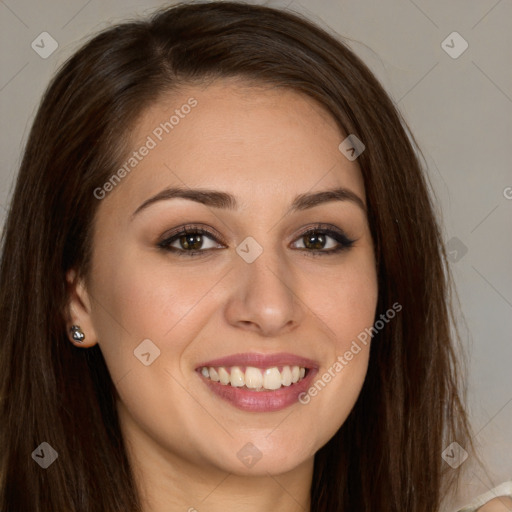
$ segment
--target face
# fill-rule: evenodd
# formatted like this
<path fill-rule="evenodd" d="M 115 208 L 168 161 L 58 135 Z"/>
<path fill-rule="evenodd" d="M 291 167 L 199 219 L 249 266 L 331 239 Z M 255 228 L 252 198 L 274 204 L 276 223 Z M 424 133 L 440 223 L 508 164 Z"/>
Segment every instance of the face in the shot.
<path fill-rule="evenodd" d="M 313 454 L 335 434 L 353 408 L 366 374 L 370 346 L 357 342 L 357 336 L 373 324 L 377 299 L 377 282 L 372 241 L 365 211 L 365 191 L 357 160 L 349 161 L 337 148 L 345 137 L 328 114 L 311 99 L 291 91 L 253 86 L 234 81 L 220 80 L 206 87 L 192 87 L 163 99 L 146 111 L 133 132 L 133 155 L 121 180 L 97 193 L 100 202 L 95 221 L 92 264 L 87 283 L 78 283 L 72 304 L 73 320 L 81 325 L 87 337 L 84 347 L 99 343 L 120 398 L 118 408 L 123 430 L 130 444 L 149 456 L 191 467 L 211 468 L 241 475 L 278 474 L 312 462 Z"/>

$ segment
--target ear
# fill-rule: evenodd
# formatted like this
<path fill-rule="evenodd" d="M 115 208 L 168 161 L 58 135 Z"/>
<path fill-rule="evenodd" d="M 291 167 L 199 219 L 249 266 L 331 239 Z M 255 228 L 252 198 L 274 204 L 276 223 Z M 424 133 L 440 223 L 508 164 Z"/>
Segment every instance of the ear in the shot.
<path fill-rule="evenodd" d="M 98 341 L 96 332 L 93 326 L 91 315 L 91 302 L 84 283 L 82 279 L 78 278 L 76 271 L 72 269 L 67 272 L 66 278 L 68 293 L 68 300 L 65 315 L 67 334 L 68 338 L 72 344 L 78 347 L 88 348 L 95 345 Z M 82 342 L 78 342 L 72 339 L 71 328 L 74 325 L 79 326 L 83 332 L 85 336 Z"/>

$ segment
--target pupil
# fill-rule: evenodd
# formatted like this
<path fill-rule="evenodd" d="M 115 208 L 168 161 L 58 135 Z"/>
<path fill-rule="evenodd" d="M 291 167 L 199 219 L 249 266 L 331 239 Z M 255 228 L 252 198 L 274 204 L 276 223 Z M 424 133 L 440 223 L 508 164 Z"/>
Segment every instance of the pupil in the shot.
<path fill-rule="evenodd" d="M 185 234 L 180 239 L 180 243 L 184 249 L 188 249 L 197 250 L 201 248 L 202 244 L 202 235 L 198 234 Z"/>
<path fill-rule="evenodd" d="M 306 243 L 305 241 L 305 245 L 307 248 L 316 250 L 318 249 L 322 249 L 325 243 L 325 236 L 321 234 L 310 234 L 305 237 Z"/>

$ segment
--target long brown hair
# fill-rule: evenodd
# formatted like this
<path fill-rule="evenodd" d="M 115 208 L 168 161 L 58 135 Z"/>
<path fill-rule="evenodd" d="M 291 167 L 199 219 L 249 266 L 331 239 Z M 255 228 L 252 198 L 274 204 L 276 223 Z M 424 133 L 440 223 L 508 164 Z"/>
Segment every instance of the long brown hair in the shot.
<path fill-rule="evenodd" d="M 115 409 L 116 393 L 98 345 L 83 351 L 68 342 L 64 313 L 67 300 L 65 273 L 70 267 L 87 277 L 92 244 L 92 228 L 98 203 L 93 192 L 115 172 L 128 149 L 130 131 L 143 111 L 162 95 L 185 85 L 232 75 L 301 92 L 327 108 L 344 134 L 355 134 L 367 147 L 358 159 L 366 190 L 370 226 L 375 246 L 379 283 L 378 317 L 397 302 L 403 310 L 373 337 L 367 378 L 353 411 L 334 437 L 316 453 L 311 494 L 312 512 L 385 511 L 431 512 L 439 509 L 444 490 L 457 474 L 442 461 L 441 451 L 454 440 L 470 451 L 471 439 L 462 399 L 454 337 L 451 333 L 450 279 L 440 232 L 415 144 L 397 110 L 371 72 L 346 45 L 298 15 L 266 7 L 227 2 L 214 2 L 175 6 L 156 13 L 150 20 L 122 23 L 95 36 L 63 65 L 45 92 L 28 140 L 4 231 L 0 273 L 0 446 L 0 509 L 5 511 L 58 512 L 133 512 L 141 510 Z M 48 443 L 58 452 L 58 461 L 43 471 L 30 455 L 43 441 Z"/>

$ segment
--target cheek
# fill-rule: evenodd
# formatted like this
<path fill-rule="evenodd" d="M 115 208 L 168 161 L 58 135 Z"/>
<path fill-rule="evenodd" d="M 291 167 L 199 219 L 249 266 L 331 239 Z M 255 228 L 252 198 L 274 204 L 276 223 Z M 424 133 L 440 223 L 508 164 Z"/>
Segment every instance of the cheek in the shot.
<path fill-rule="evenodd" d="M 337 308 L 337 328 L 343 335 L 338 344 L 338 352 L 347 350 L 353 341 L 368 328 L 372 326 L 374 321 L 378 296 L 377 280 L 374 272 L 365 272 L 358 275 L 354 274 L 353 277 L 349 277 L 344 285 L 344 292 L 338 303 L 340 307 Z"/>
<path fill-rule="evenodd" d="M 352 342 L 360 334 L 373 325 L 375 316 L 378 297 L 377 277 L 373 260 L 370 256 L 363 254 L 345 266 L 328 275 L 324 275 L 321 279 L 310 278 L 310 283 L 306 289 L 313 290 L 305 294 L 308 305 L 322 321 L 332 349 L 331 357 L 341 354 L 350 348 Z"/>
<path fill-rule="evenodd" d="M 201 327 L 196 313 L 201 311 L 201 300 L 207 297 L 208 292 L 217 279 L 217 276 L 198 278 L 165 264 L 151 265 L 145 263 L 143 255 L 135 257 L 126 256 L 96 267 L 95 278 L 92 289 L 93 307 L 93 321 L 100 346 L 110 371 L 115 382 L 132 370 L 140 370 L 141 363 L 134 355 L 141 343 L 148 339 L 161 351 L 154 365 L 174 366 L 179 360 L 188 343 Z"/>
<path fill-rule="evenodd" d="M 215 282 L 215 277 L 205 272 L 200 279 L 196 272 L 187 272 L 175 265 L 168 265 L 164 262 L 150 264 L 142 253 L 105 266 L 98 272 L 94 292 L 108 306 L 109 314 L 105 316 L 104 308 L 98 308 L 98 325 L 107 329 L 122 327 L 135 338 L 152 336 L 162 338 L 196 306 Z M 116 323 L 121 324 L 117 326 L 111 324 Z"/>
<path fill-rule="evenodd" d="M 345 421 L 356 402 L 365 379 L 368 366 L 371 337 L 371 329 L 374 323 L 378 296 L 377 277 L 373 258 L 368 254 L 359 258 L 332 276 L 331 280 L 318 288 L 324 293 L 312 295 L 310 300 L 316 304 L 314 311 L 326 327 L 325 331 L 329 337 L 325 360 L 312 385 L 300 401 L 315 414 L 310 415 L 316 425 L 323 425 L 323 429 L 315 429 L 318 436 L 314 444 L 318 446 L 328 441 Z"/>

